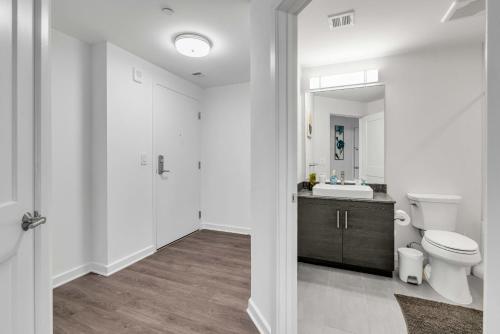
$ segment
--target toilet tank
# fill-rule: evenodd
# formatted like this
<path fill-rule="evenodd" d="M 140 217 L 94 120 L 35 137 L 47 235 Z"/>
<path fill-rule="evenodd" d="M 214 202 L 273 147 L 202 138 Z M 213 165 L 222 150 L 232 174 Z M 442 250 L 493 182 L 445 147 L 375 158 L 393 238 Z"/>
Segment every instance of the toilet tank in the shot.
<path fill-rule="evenodd" d="M 459 204 L 461 201 L 461 197 L 456 195 L 424 194 L 419 194 L 409 193 L 407 196 L 410 203 L 410 207 L 411 222 L 414 227 L 424 230 L 432 230 L 455 231 Z"/>

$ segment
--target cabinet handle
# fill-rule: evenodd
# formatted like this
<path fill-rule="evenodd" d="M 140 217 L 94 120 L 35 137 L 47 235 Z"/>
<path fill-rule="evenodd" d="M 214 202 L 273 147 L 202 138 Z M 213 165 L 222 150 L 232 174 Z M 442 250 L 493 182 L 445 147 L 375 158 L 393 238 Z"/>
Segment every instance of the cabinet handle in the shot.
<path fill-rule="evenodd" d="M 345 214 L 345 230 L 349 229 L 348 228 L 348 212 L 346 209 Z"/>
<path fill-rule="evenodd" d="M 337 210 L 337 229 L 340 229 L 340 210 Z"/>

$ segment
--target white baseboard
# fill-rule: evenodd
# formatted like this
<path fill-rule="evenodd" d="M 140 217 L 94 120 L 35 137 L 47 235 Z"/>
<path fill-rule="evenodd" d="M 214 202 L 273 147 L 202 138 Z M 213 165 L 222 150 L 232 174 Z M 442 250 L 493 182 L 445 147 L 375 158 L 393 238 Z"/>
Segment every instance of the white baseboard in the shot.
<path fill-rule="evenodd" d="M 91 264 L 86 264 L 82 265 L 62 273 L 57 275 L 53 276 L 52 280 L 52 284 L 53 288 L 56 288 L 67 283 L 71 281 L 87 274 L 91 272 Z"/>
<path fill-rule="evenodd" d="M 104 276 L 109 276 L 149 256 L 156 252 L 156 248 L 153 244 L 143 249 L 131 254 L 126 256 L 107 265 L 96 263 L 91 263 L 91 271 L 97 274 Z"/>
<path fill-rule="evenodd" d="M 206 222 L 202 222 L 200 228 L 202 230 L 211 230 L 225 232 L 240 234 L 246 235 L 250 235 L 251 233 L 251 229 L 249 228 L 230 225 L 225 225 L 217 224 Z"/>
<path fill-rule="evenodd" d="M 156 247 L 152 245 L 107 265 L 99 263 L 88 263 L 54 276 L 52 280 L 52 285 L 54 289 L 73 280 L 92 272 L 107 277 L 151 255 L 156 252 Z"/>
<path fill-rule="evenodd" d="M 269 324 L 263 316 L 262 314 L 251 298 L 250 298 L 248 302 L 247 314 L 248 314 L 257 328 L 260 334 L 271 334 L 271 328 Z"/>

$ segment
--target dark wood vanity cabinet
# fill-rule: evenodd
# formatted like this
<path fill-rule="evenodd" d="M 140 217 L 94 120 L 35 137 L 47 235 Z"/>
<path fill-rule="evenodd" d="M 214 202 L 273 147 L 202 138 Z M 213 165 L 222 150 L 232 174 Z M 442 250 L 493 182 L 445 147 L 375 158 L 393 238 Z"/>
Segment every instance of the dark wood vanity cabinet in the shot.
<path fill-rule="evenodd" d="M 335 205 L 332 205 L 332 201 L 319 199 L 313 201 L 299 199 L 298 206 L 298 234 L 299 238 L 298 247 L 298 256 L 302 257 L 333 262 L 342 262 L 342 233 L 341 229 L 337 228 L 336 217 L 340 212 Z"/>
<path fill-rule="evenodd" d="M 299 261 L 335 266 L 390 276 L 394 268 L 394 203 L 366 202 L 360 201 L 298 197 L 298 251 Z"/>

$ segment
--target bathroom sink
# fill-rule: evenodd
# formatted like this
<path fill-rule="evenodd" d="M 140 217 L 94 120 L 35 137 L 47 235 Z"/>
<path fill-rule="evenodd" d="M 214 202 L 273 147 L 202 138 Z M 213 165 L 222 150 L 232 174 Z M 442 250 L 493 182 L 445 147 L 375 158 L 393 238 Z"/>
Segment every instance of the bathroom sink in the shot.
<path fill-rule="evenodd" d="M 373 190 L 371 187 L 364 185 L 340 185 L 322 184 L 318 184 L 313 187 L 313 196 L 319 196 L 340 197 L 345 198 L 368 199 L 373 199 Z"/>

